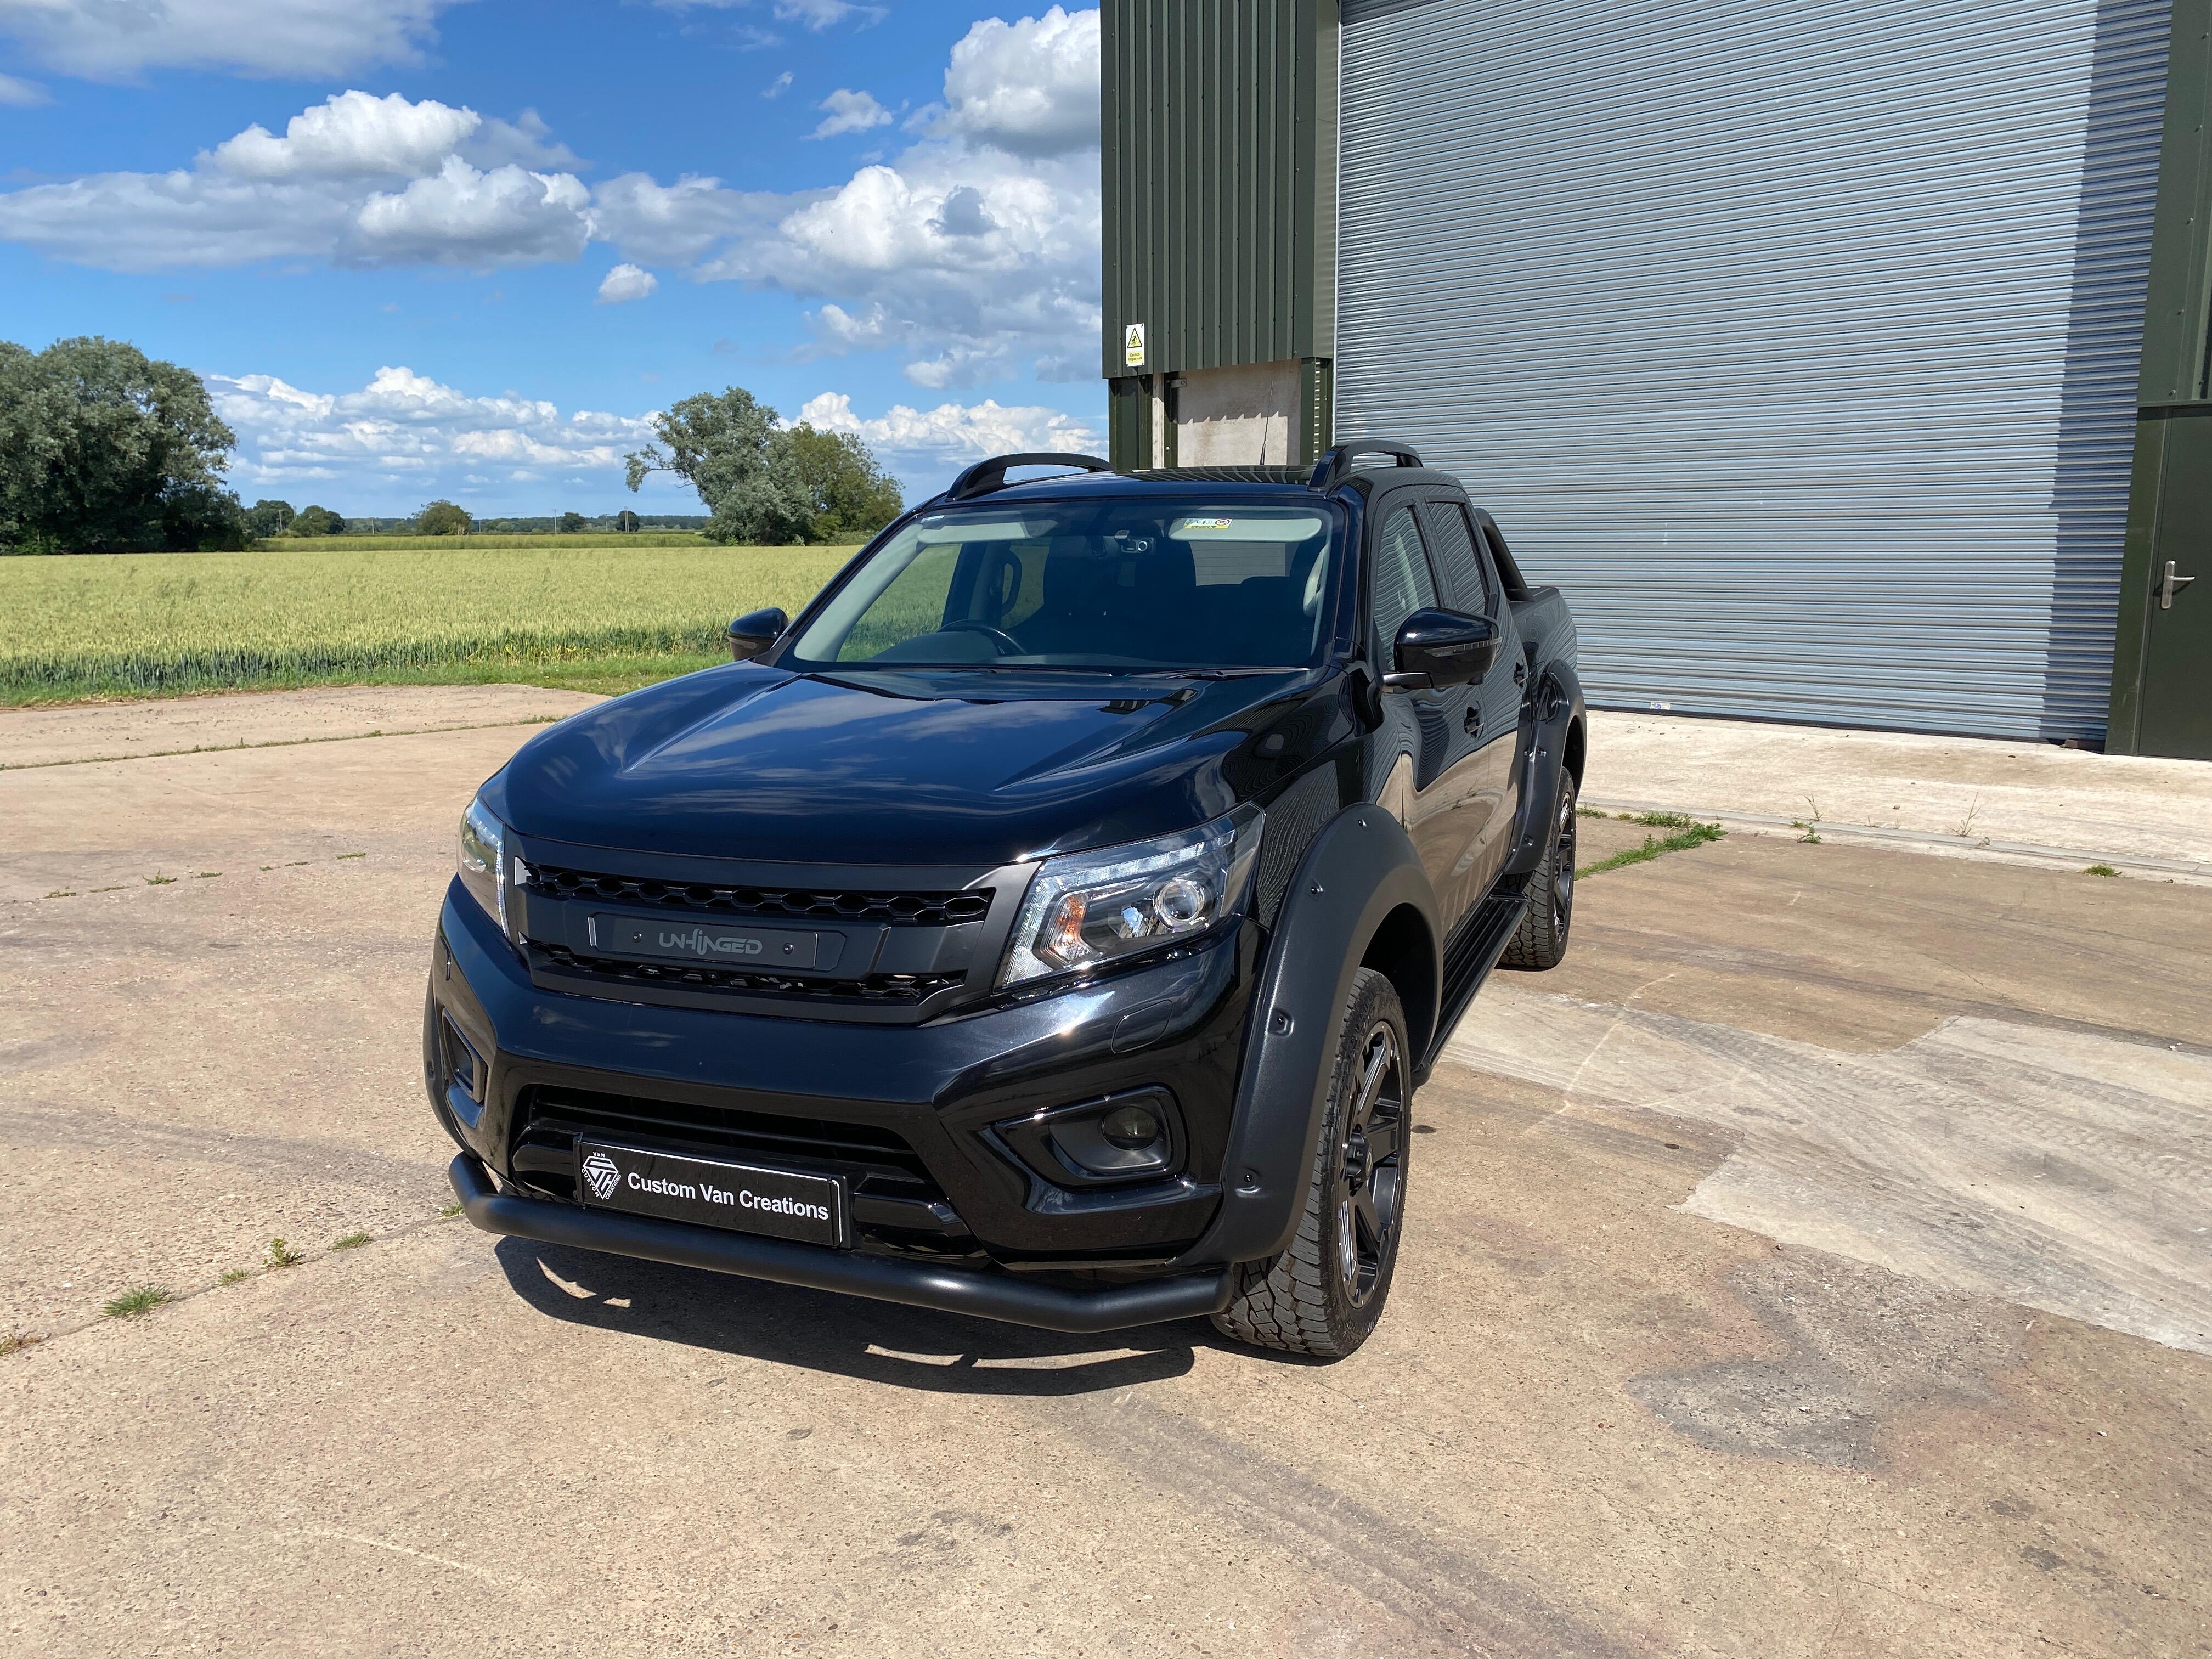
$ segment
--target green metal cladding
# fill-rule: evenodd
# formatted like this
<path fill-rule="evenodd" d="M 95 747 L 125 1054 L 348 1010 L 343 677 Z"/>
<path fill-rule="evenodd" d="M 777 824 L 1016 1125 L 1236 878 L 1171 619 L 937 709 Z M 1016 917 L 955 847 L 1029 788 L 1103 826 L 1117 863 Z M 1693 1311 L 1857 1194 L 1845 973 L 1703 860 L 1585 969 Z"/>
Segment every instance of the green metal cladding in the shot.
<path fill-rule="evenodd" d="M 1104 373 L 1107 378 L 1331 356 L 1334 334 L 1336 103 L 1339 7 L 1335 0 L 1105 0 L 1103 8 Z M 1124 329 L 1143 323 L 1148 350 L 1141 366 L 1125 362 Z"/>

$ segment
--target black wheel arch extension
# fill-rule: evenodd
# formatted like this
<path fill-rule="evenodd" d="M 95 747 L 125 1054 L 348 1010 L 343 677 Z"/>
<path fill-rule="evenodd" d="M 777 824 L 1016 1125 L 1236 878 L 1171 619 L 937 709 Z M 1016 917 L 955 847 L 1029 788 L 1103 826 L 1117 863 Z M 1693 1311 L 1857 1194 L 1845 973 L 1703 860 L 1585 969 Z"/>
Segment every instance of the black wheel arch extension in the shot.
<path fill-rule="evenodd" d="M 1574 777 L 1578 788 L 1586 757 L 1587 710 L 1578 678 L 1571 665 L 1559 660 L 1545 666 L 1535 694 L 1528 702 L 1521 768 L 1521 787 L 1512 849 L 1503 869 L 1506 876 L 1524 876 L 1534 872 L 1541 862 L 1550 842 L 1553 804 L 1557 800 L 1562 774 Z"/>
<path fill-rule="evenodd" d="M 1258 1261 L 1279 1254 L 1293 1237 L 1305 1195 L 1343 1011 L 1357 970 L 1371 966 L 1390 977 L 1404 1007 L 1411 1044 L 1419 1053 L 1438 1018 L 1443 930 L 1434 892 L 1407 834 L 1389 811 L 1370 802 L 1344 809 L 1315 838 L 1297 866 L 1261 969 L 1222 1173 L 1223 1202 L 1206 1233 L 1176 1264 L 1188 1268 Z"/>

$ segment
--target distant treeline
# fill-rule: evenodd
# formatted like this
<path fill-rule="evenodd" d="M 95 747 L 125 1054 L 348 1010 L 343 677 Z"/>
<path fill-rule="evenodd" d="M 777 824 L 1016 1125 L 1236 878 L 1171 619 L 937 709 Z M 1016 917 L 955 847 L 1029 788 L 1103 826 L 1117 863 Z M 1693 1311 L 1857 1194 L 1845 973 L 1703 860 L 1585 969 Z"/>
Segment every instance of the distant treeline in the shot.
<path fill-rule="evenodd" d="M 612 533 L 632 526 L 617 522 L 625 515 L 610 513 L 595 515 L 566 514 L 541 516 L 477 517 L 472 520 L 472 531 L 480 533 L 557 534 L 582 532 Z M 420 535 L 419 514 L 401 518 L 345 516 L 345 535 Z M 633 514 L 627 515 L 638 529 L 702 530 L 710 522 L 707 515 Z"/>

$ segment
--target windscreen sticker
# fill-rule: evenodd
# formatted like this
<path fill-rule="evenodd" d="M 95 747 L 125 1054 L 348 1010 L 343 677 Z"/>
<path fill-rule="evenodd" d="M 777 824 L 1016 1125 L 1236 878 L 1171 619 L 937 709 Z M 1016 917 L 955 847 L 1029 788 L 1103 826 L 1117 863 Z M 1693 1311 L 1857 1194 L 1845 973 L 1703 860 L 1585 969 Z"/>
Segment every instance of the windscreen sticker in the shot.
<path fill-rule="evenodd" d="M 1194 515 L 1174 520 L 1168 532 L 1170 538 L 1181 540 L 1216 540 L 1287 544 L 1303 542 L 1325 531 L 1326 520 L 1318 514 L 1302 513 L 1258 513 L 1234 516 Z"/>

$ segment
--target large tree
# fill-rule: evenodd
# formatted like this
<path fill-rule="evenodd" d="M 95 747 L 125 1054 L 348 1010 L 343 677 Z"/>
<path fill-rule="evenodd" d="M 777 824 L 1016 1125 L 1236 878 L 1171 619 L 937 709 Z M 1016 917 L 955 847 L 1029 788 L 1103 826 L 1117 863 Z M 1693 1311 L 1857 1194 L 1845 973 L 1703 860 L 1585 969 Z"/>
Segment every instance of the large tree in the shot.
<path fill-rule="evenodd" d="M 282 535 L 290 527 L 296 516 L 295 510 L 289 502 L 283 500 L 264 498 L 257 501 L 246 514 L 248 534 L 258 539 L 264 539 Z"/>
<path fill-rule="evenodd" d="M 858 434 L 821 431 L 802 422 L 785 433 L 798 462 L 803 485 L 813 510 L 805 538 L 810 543 L 819 544 L 865 541 L 898 515 L 903 507 L 902 494 Z"/>
<path fill-rule="evenodd" d="M 416 515 L 413 527 L 417 534 L 427 536 L 467 535 L 474 527 L 473 517 L 457 504 L 441 498 L 426 504 Z"/>
<path fill-rule="evenodd" d="M 634 492 L 652 471 L 671 471 L 694 487 L 712 515 L 704 532 L 708 540 L 725 544 L 779 544 L 806 540 L 815 514 L 797 453 L 774 413 L 742 388 L 732 387 L 720 395 L 698 393 L 655 417 L 657 443 L 627 457 L 627 483 Z"/>
<path fill-rule="evenodd" d="M 0 546 L 52 552 L 113 552 L 243 546 L 246 533 L 244 511 L 220 478 L 235 434 L 216 416 L 199 377 L 178 365 L 150 360 L 128 344 L 94 337 L 62 340 L 37 353 L 0 342 Z"/>

